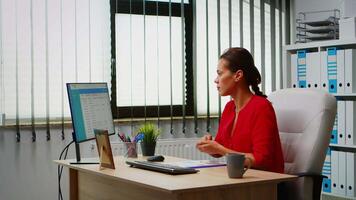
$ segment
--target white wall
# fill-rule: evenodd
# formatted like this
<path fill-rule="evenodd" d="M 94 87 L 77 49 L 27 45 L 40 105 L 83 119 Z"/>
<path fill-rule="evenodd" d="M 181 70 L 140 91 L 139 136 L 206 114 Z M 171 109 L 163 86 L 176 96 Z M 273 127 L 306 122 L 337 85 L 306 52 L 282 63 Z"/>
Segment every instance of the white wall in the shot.
<path fill-rule="evenodd" d="M 350 3 L 351 2 L 353 6 L 356 6 L 356 0 L 294 0 L 294 2 L 291 2 L 291 17 L 294 19 L 291 19 L 292 23 L 294 26 L 290 27 L 294 30 L 290 30 L 294 33 L 292 34 L 293 42 L 294 44 L 295 38 L 295 21 L 298 17 L 298 13 L 301 12 L 311 12 L 316 11 L 331 10 L 336 9 L 340 10 L 340 16 L 341 18 L 345 16 L 344 14 L 345 8 L 346 3 Z M 321 13 L 319 14 L 308 14 L 307 16 L 307 20 L 315 20 L 326 19 L 329 15 L 330 17 L 330 13 Z M 354 15 L 356 15 L 356 9 L 353 10 Z M 350 14 L 350 11 L 348 11 L 348 14 Z"/>
<path fill-rule="evenodd" d="M 341 17 L 348 17 L 355 16 L 356 14 L 356 9 L 354 9 L 356 4 L 356 0 L 294 0 L 294 7 L 296 12 L 294 13 L 298 14 L 300 12 L 321 11 L 324 10 L 331 10 L 336 9 L 340 10 Z"/>
<path fill-rule="evenodd" d="M 323 10 L 342 9 L 342 2 L 343 4 L 344 0 L 294 0 L 295 13 L 297 14 L 300 12 L 320 11 Z"/>
<path fill-rule="evenodd" d="M 14 128 L 0 128 L 0 200 L 14 200 L 25 199 L 42 200 L 57 199 L 58 192 L 57 175 L 57 166 L 52 160 L 57 160 L 62 150 L 72 139 L 71 132 L 71 128 L 65 128 L 65 134 L 66 136 L 64 141 L 61 140 L 61 130 L 57 128 L 51 129 L 51 140 L 46 142 L 46 130 L 43 128 L 36 128 L 37 137 L 37 141 L 32 143 L 31 136 L 31 128 L 21 129 L 21 143 L 16 143 L 16 133 Z M 171 136 L 170 131 L 170 121 L 161 121 L 161 126 L 162 133 L 161 138 L 193 138 L 202 136 L 205 132 L 206 126 L 206 120 L 199 121 L 198 126 L 201 131 L 197 136 L 194 132 L 194 124 L 192 120 L 187 122 L 187 133 L 182 135 L 182 121 L 176 120 L 173 127 L 175 134 Z M 96 150 L 91 148 L 93 141 L 80 144 L 82 158 L 98 156 Z M 64 175 L 62 179 L 62 190 L 64 194 L 64 199 L 69 199 L 68 194 L 68 169 L 64 169 Z M 131 130 L 130 124 L 121 125 L 115 129 L 120 128 L 120 131 L 128 134 Z M 215 133 L 218 125 L 217 120 L 211 120 L 212 133 Z M 68 158 L 75 158 L 74 144 L 69 151 Z M 118 136 L 110 136 L 111 141 L 118 141 Z"/>

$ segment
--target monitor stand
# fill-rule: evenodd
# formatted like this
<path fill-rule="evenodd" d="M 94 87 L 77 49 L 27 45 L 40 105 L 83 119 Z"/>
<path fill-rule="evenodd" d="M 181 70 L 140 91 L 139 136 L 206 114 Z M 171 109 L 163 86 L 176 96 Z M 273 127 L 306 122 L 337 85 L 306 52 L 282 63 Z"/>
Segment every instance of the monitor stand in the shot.
<path fill-rule="evenodd" d="M 76 162 L 70 162 L 70 164 L 99 164 L 98 159 L 94 158 L 90 158 L 82 160 L 81 159 L 80 152 L 79 143 L 77 143 L 75 138 L 75 134 L 76 133 L 72 132 L 73 139 L 75 142 L 76 159 Z"/>

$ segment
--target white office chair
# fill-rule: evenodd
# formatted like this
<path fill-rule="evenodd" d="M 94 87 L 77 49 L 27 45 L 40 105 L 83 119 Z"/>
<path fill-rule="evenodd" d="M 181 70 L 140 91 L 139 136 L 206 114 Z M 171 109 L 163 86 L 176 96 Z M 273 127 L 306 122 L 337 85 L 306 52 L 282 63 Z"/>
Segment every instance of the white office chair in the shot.
<path fill-rule="evenodd" d="M 284 89 L 271 93 L 268 98 L 271 101 L 276 113 L 277 120 L 284 157 L 285 165 L 285 173 L 298 175 L 300 177 L 297 181 L 284 183 L 279 185 L 279 199 L 296 199 L 301 200 L 316 199 L 320 199 L 321 186 L 322 178 L 321 173 L 327 150 L 329 143 L 337 109 L 335 97 L 322 90 L 318 90 L 294 88 L 292 89 Z"/>

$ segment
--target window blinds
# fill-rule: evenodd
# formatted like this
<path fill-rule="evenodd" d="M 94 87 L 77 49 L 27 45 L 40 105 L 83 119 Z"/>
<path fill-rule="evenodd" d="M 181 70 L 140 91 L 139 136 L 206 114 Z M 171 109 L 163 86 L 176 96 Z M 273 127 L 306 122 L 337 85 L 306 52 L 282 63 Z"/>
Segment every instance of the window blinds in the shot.
<path fill-rule="evenodd" d="M 47 126 L 49 140 L 49 124 L 53 122 L 62 122 L 70 116 L 65 83 L 70 82 L 110 82 L 110 5 L 108 1 L 94 0 L 20 0 L 1 0 L 0 14 L 1 36 L 1 103 L 0 112 L 6 113 L 6 125 L 12 125 L 31 124 L 35 134 L 35 124 L 43 123 Z"/>
<path fill-rule="evenodd" d="M 220 0 L 215 1 L 197 0 L 188 2 L 193 5 L 193 16 L 194 23 L 193 30 L 193 76 L 194 106 L 195 132 L 210 132 L 210 118 L 221 117 L 221 112 L 230 97 L 219 97 L 214 81 L 216 74 L 216 69 L 219 56 L 229 47 L 243 47 L 249 50 L 254 55 L 256 67 L 260 70 L 262 77 L 261 89 L 267 94 L 281 87 L 281 66 L 283 37 L 290 33 L 282 24 L 287 21 L 284 14 L 286 4 L 284 0 Z M 184 113 L 185 95 L 185 71 L 184 58 L 185 46 L 184 17 L 184 12 L 181 8 L 181 16 L 171 16 L 173 1 L 167 1 L 169 6 L 169 16 L 155 16 L 143 14 L 116 14 L 117 47 L 118 69 L 117 77 L 118 87 L 117 91 L 118 95 L 117 106 L 140 106 L 165 105 L 173 106 L 177 104 L 182 105 Z M 206 117 L 206 127 L 197 127 L 197 117 Z M 156 9 L 160 9 L 157 2 Z M 183 7 L 183 3 L 178 1 Z M 171 112 L 171 122 L 173 121 Z"/>

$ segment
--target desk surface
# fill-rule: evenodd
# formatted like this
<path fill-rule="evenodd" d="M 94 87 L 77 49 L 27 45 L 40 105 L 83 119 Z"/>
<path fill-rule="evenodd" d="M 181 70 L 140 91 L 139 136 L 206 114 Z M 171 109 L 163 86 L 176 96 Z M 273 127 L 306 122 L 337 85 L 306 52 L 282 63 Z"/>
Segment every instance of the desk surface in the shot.
<path fill-rule="evenodd" d="M 289 181 L 294 180 L 298 177 L 292 175 L 282 174 L 257 170 L 250 169 L 244 174 L 243 178 L 235 179 L 228 178 L 226 166 L 198 169 L 200 170 L 197 174 L 175 175 L 171 175 L 130 167 L 125 162 L 125 157 L 115 157 L 114 160 L 116 169 L 107 169 L 99 170 L 99 164 L 87 165 L 73 165 L 69 164 L 69 160 L 65 160 L 55 161 L 56 163 L 79 171 L 88 173 L 136 185 L 142 187 L 163 191 L 161 192 L 175 193 L 204 190 L 211 188 L 230 187 L 240 185 L 246 186 L 251 184 L 255 184 L 278 183 L 284 181 Z M 184 159 L 165 156 L 165 162 L 174 162 Z"/>

